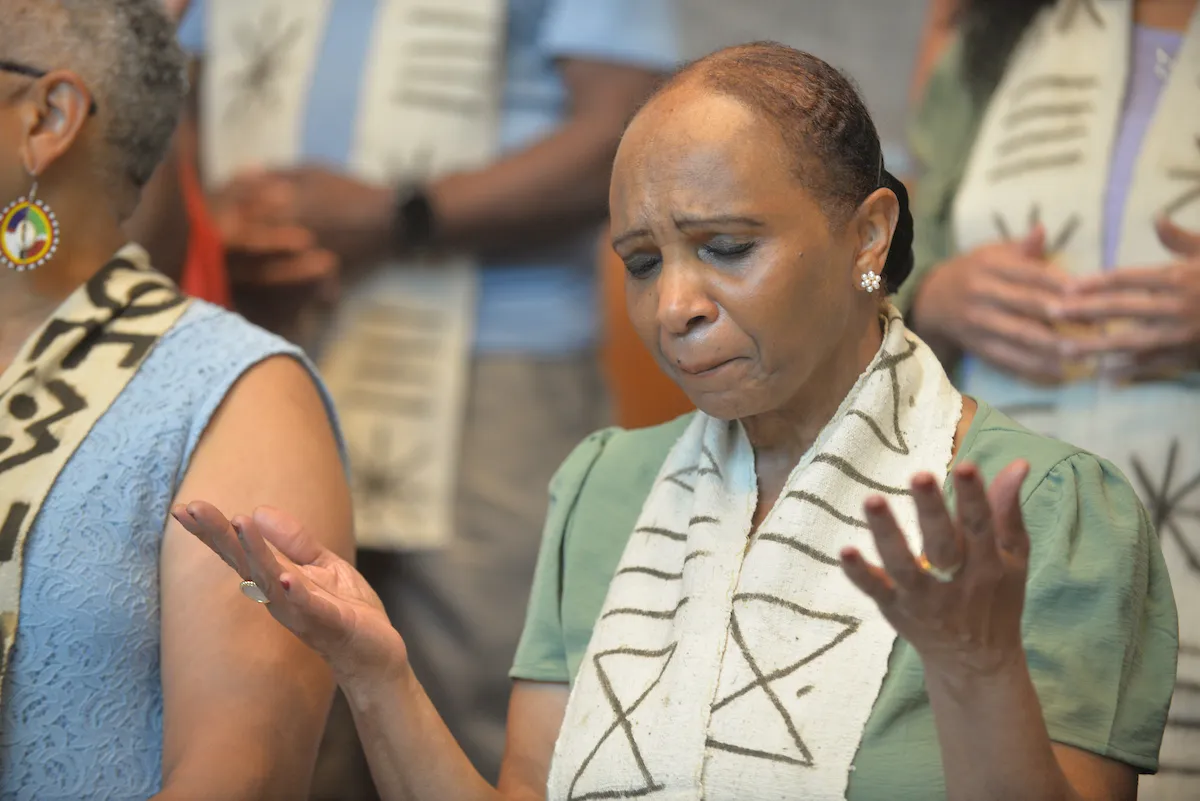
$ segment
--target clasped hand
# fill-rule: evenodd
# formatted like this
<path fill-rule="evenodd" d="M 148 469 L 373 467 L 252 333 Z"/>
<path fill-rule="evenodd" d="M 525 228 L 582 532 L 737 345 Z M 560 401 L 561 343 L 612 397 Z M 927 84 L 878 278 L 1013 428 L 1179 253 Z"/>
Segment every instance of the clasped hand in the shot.
<path fill-rule="evenodd" d="M 1045 259 L 1045 230 L 1039 225 L 1023 241 L 992 243 L 964 253 L 936 267 L 925 280 L 915 300 L 913 314 L 921 330 L 950 340 L 959 348 L 1027 380 L 1044 384 L 1060 384 L 1081 371 L 1120 381 L 1146 380 L 1174 372 L 1200 368 L 1200 237 L 1163 218 L 1156 222 L 1158 237 L 1178 259 L 1169 265 L 1129 267 L 1085 277 L 1070 277 Z"/>

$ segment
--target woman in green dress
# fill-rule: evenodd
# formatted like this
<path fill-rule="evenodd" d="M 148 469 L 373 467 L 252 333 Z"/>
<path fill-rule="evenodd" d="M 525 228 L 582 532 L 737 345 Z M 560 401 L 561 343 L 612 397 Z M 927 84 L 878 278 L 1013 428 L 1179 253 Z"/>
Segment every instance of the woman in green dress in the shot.
<path fill-rule="evenodd" d="M 1139 773 L 1154 770 L 1177 658 L 1175 609 L 1157 541 L 1132 489 L 1110 464 L 1077 449 L 1027 432 L 988 406 L 957 394 L 934 356 L 884 298 L 911 269 L 912 223 L 903 186 L 884 170 L 876 128 L 850 82 L 823 61 L 780 45 L 756 43 L 721 51 L 688 67 L 657 93 L 630 124 L 616 160 L 610 198 L 615 248 L 627 265 L 628 310 L 641 337 L 701 411 L 657 429 L 599 432 L 578 447 L 556 478 L 523 640 L 516 655 L 505 765 L 497 789 L 480 780 L 437 717 L 407 663 L 404 644 L 363 579 L 283 513 L 266 508 L 228 520 L 200 500 L 174 510 L 178 519 L 260 589 L 272 614 L 330 662 L 350 701 L 381 794 L 394 799 L 897 799 L 1133 799 Z"/>

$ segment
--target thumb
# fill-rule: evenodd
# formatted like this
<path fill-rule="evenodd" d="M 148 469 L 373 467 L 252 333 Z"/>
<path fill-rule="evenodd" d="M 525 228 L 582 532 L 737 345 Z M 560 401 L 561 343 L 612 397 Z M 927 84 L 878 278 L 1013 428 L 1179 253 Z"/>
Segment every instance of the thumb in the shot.
<path fill-rule="evenodd" d="M 1018 243 L 1021 253 L 1028 258 L 1041 260 L 1045 258 L 1046 234 L 1045 226 L 1039 221 L 1030 231 L 1023 240 Z"/>
<path fill-rule="evenodd" d="M 306 533 L 301 523 L 285 512 L 270 507 L 260 506 L 253 512 L 253 521 L 263 537 L 297 565 L 305 565 L 315 563 L 330 552 L 318 540 Z"/>
<path fill-rule="evenodd" d="M 1158 217 L 1155 222 L 1156 231 L 1160 240 L 1165 247 L 1173 253 L 1186 258 L 1200 257 L 1200 234 L 1193 233 L 1175 224 L 1166 214 Z"/>

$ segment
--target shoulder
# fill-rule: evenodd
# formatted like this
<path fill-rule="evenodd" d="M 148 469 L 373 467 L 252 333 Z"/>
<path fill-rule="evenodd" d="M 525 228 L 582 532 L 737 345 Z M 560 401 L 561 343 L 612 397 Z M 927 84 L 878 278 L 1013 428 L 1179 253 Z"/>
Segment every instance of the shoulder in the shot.
<path fill-rule="evenodd" d="M 185 463 L 218 414 L 237 399 L 237 418 L 267 418 L 274 403 L 288 400 L 319 411 L 317 424 L 326 423 L 336 431 L 336 417 L 330 400 L 315 370 L 298 347 L 249 323 L 239 315 L 195 299 L 189 308 L 152 350 L 136 379 L 141 389 L 161 396 L 164 409 L 169 406 L 176 419 L 188 421 L 189 427 L 185 449 Z"/>
<path fill-rule="evenodd" d="M 610 495 L 615 492 L 627 498 L 629 493 L 644 488 L 646 494 L 671 448 L 683 433 L 695 413 L 690 413 L 670 422 L 654 427 L 630 430 L 613 427 L 597 431 L 581 442 L 561 465 L 552 482 L 551 489 L 552 502 L 577 499 L 582 495 Z"/>

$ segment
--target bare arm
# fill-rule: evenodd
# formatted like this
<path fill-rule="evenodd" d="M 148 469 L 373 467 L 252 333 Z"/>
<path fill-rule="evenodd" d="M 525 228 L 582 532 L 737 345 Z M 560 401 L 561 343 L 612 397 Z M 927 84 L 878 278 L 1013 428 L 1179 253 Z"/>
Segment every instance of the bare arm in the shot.
<path fill-rule="evenodd" d="M 922 94 L 927 80 L 955 30 L 962 0 L 930 0 L 921 38 L 915 67 L 910 89 L 910 101 L 915 102 Z"/>
<path fill-rule="evenodd" d="M 478 775 L 441 720 L 410 669 L 389 684 L 345 687 L 377 788 L 385 801 L 439 801 L 449 798 L 470 801 L 543 801 L 554 744 L 566 710 L 568 691 L 565 685 L 516 681 L 510 701 L 506 749 L 498 790 L 491 787 Z"/>
<path fill-rule="evenodd" d="M 159 800 L 208 798 L 293 801 L 305 797 L 333 691 L 333 677 L 321 659 L 273 621 L 265 609 L 241 595 L 238 577 L 201 543 L 172 521 L 166 529 L 161 558 L 162 676 L 164 695 L 163 790 Z M 275 357 L 250 370 L 232 390 L 201 441 L 180 489 L 179 498 L 205 497 L 224 510 L 246 509 L 265 502 L 285 505 L 322 536 L 329 548 L 350 559 L 353 548 L 349 495 L 335 442 L 321 401 L 308 373 L 290 357 Z M 268 465 L 254 455 L 270 454 Z"/>
<path fill-rule="evenodd" d="M 524 150 L 477 171 L 448 176 L 429 187 L 437 213 L 442 243 L 453 247 L 480 250 L 518 246 L 529 239 L 560 235 L 605 218 L 611 166 L 625 124 L 662 76 L 641 68 L 600 62 L 569 59 L 561 62 L 561 71 L 569 93 L 571 112 L 566 122 L 551 135 Z"/>

